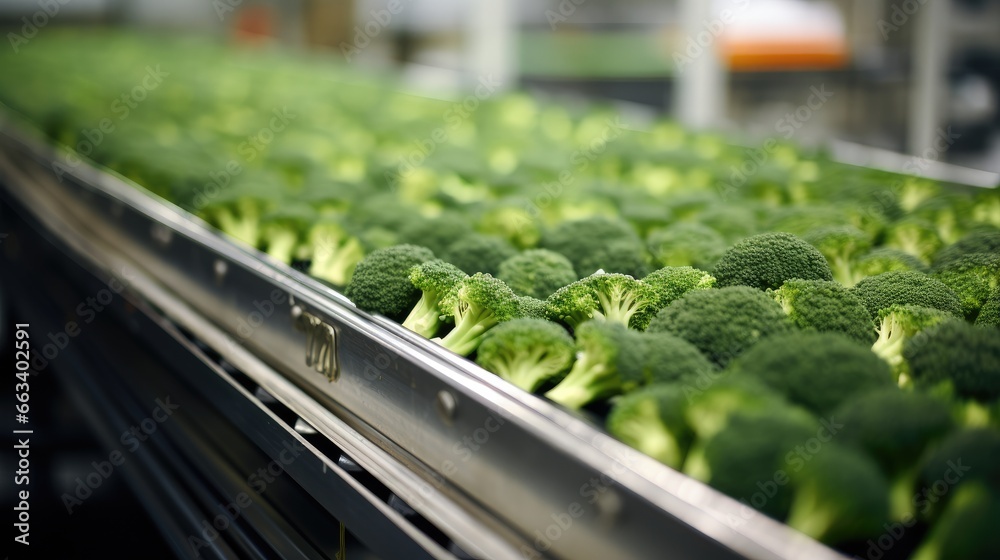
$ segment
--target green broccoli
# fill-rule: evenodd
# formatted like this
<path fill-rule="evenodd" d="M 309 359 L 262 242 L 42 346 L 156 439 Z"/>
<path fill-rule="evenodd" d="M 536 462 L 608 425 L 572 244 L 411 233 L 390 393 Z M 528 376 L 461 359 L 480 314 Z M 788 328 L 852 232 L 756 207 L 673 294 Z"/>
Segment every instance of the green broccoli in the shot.
<path fill-rule="evenodd" d="M 954 291 L 960 299 L 965 317 L 970 321 L 974 321 L 981 308 L 988 300 L 992 291 L 1000 287 L 1000 252 L 994 253 L 972 253 L 961 256 L 939 267 L 935 271 L 934 276 Z"/>
<path fill-rule="evenodd" d="M 548 319 L 548 309 L 546 301 L 529 296 L 517 296 L 517 316 L 527 318 Z"/>
<path fill-rule="evenodd" d="M 950 384 L 955 393 L 961 397 L 987 402 L 1000 398 L 1000 338 L 994 330 L 974 326 L 960 320 L 948 320 L 924 330 L 905 343 L 902 355 L 908 364 L 914 385 L 920 388 L 932 387 L 942 383 Z"/>
<path fill-rule="evenodd" d="M 917 476 L 915 463 L 928 448 L 949 434 L 956 427 L 949 406 L 942 399 L 929 395 L 890 388 L 864 394 L 843 404 L 833 416 L 843 426 L 837 440 L 862 450 L 876 460 L 884 472 L 892 480 L 891 497 L 892 519 L 902 521 L 915 517 L 912 500 L 914 483 Z"/>
<path fill-rule="evenodd" d="M 305 243 L 297 254 L 297 258 L 310 259 L 309 274 L 338 286 L 344 286 L 350 282 L 355 269 L 365 256 L 365 250 L 361 241 L 355 236 L 350 234 L 335 220 L 328 218 L 317 221 L 308 231 Z"/>
<path fill-rule="evenodd" d="M 879 536 L 889 513 L 889 484 L 875 463 L 864 455 L 851 449 L 831 444 L 812 456 L 802 469 L 791 473 L 791 485 L 794 494 L 787 521 L 788 526 L 824 543 L 833 544 Z"/>
<path fill-rule="evenodd" d="M 952 290 L 938 280 L 920 272 L 910 271 L 894 271 L 863 279 L 850 289 L 860 299 L 867 309 L 873 321 L 879 320 L 879 311 L 895 305 L 915 305 L 937 309 L 950 313 L 957 317 L 961 317 L 961 302 Z"/>
<path fill-rule="evenodd" d="M 450 245 L 442 254 L 442 258 L 469 274 L 479 272 L 497 275 L 501 263 L 517 253 L 513 246 L 503 238 L 478 234 L 471 234 Z"/>
<path fill-rule="evenodd" d="M 918 477 L 911 496 L 913 506 L 923 519 L 936 519 L 965 485 L 983 484 L 995 492 L 1000 492 L 1000 451 L 1000 432 L 990 428 L 967 428 L 952 433 L 923 456 L 918 467 Z"/>
<path fill-rule="evenodd" d="M 420 299 L 403 322 L 403 326 L 427 338 L 435 337 L 442 324 L 440 302 L 447 294 L 451 292 L 462 279 L 466 278 L 466 274 L 456 266 L 439 259 L 434 259 L 412 267 L 409 273 L 409 279 L 413 286 L 422 291 Z"/>
<path fill-rule="evenodd" d="M 498 269 L 497 277 L 507 283 L 515 293 L 524 296 L 531 296 L 536 298 L 545 299 L 560 288 L 570 284 L 579 278 L 573 268 L 572 263 L 561 254 L 544 249 L 532 249 L 511 257 L 501 263 Z"/>
<path fill-rule="evenodd" d="M 993 188 L 980 190 L 974 197 L 972 209 L 972 219 L 976 222 L 991 226 L 995 228 L 1000 228 L 1000 188 Z"/>
<path fill-rule="evenodd" d="M 199 215 L 226 234 L 252 247 L 257 247 L 261 240 L 261 217 L 276 206 L 274 190 L 268 185 L 254 178 L 243 178 L 238 181 L 234 179 L 232 183 L 199 211 Z"/>
<path fill-rule="evenodd" d="M 694 344 L 713 362 L 722 366 L 764 338 L 791 330 L 794 326 L 777 303 L 763 292 L 744 286 L 736 286 L 715 290 L 692 290 L 657 313 L 647 330 L 651 332 L 670 332 Z"/>
<path fill-rule="evenodd" d="M 975 324 L 982 327 L 993 327 L 1000 328 L 1000 288 L 996 288 L 987 301 L 980 310 L 979 315 L 977 316 Z"/>
<path fill-rule="evenodd" d="M 934 225 L 926 220 L 911 216 L 902 218 L 889 226 L 885 234 L 884 245 L 918 257 L 925 262 L 930 262 L 932 257 L 939 251 L 943 244 Z"/>
<path fill-rule="evenodd" d="M 613 436 L 637 450 L 675 469 L 680 469 L 687 451 L 694 436 L 685 421 L 684 412 L 687 400 L 682 387 L 677 384 L 663 383 L 648 386 L 616 398 L 606 423 L 607 429 Z"/>
<path fill-rule="evenodd" d="M 848 285 L 852 286 L 864 278 L 878 275 L 886 272 L 899 271 L 908 271 L 927 272 L 928 268 L 925 263 L 915 256 L 896 249 L 885 247 L 880 247 L 859 258 L 855 264 L 854 269 L 855 275 Z"/>
<path fill-rule="evenodd" d="M 776 519 L 785 519 L 791 506 L 793 494 L 789 483 L 789 471 L 804 468 L 805 461 L 793 452 L 816 436 L 818 427 L 808 416 L 790 408 L 779 407 L 755 413 L 734 412 L 724 428 L 708 440 L 691 449 L 684 465 L 685 473 L 710 485 L 720 491 Z"/>
<path fill-rule="evenodd" d="M 903 387 L 909 386 L 911 381 L 908 371 L 908 366 L 903 357 L 903 350 L 906 343 L 920 332 L 943 321 L 954 319 L 954 316 L 941 310 L 913 305 L 893 305 L 888 308 L 880 310 L 879 315 L 878 338 L 872 347 L 872 351 L 890 365 L 899 385 Z"/>
<path fill-rule="evenodd" d="M 967 254 L 980 253 L 1000 253 L 1000 231 L 994 230 L 982 230 L 970 233 L 953 244 L 942 249 L 933 258 L 933 268 L 938 269 L 944 268 L 952 262 Z"/>
<path fill-rule="evenodd" d="M 868 235 L 864 232 L 852 226 L 824 226 L 811 231 L 805 235 L 804 239 L 819 250 L 827 260 L 835 280 L 846 286 L 852 285 L 856 274 L 854 270 L 855 262 L 859 257 L 870 250 L 872 243 Z"/>
<path fill-rule="evenodd" d="M 840 404 L 867 391 L 894 385 L 890 368 L 866 347 L 838 333 L 795 332 L 771 337 L 757 344 L 733 361 L 728 368 L 731 375 L 752 377 L 761 381 L 784 396 L 791 402 L 802 406 L 820 415 L 829 415 Z"/>
<path fill-rule="evenodd" d="M 676 222 L 668 226 L 651 231 L 647 237 L 647 244 L 654 260 L 662 266 L 692 266 L 699 269 L 711 270 L 727 249 L 726 239 L 713 229 L 696 222 Z"/>
<path fill-rule="evenodd" d="M 296 251 L 303 239 L 303 234 L 315 218 L 315 212 L 308 205 L 290 203 L 282 206 L 265 214 L 261 219 L 261 235 L 265 250 L 272 257 L 286 264 L 290 264 L 295 257 Z"/>
<path fill-rule="evenodd" d="M 488 274 L 478 273 L 460 280 L 455 286 L 442 300 L 439 305 L 442 311 L 442 316 L 454 320 L 454 329 L 438 341 L 441 345 L 458 354 L 467 356 L 477 349 L 485 333 L 498 324 L 518 317 L 520 310 L 518 298 L 506 284 Z"/>
<path fill-rule="evenodd" d="M 545 393 L 546 398 L 570 408 L 579 408 L 592 401 L 617 394 L 622 391 L 622 384 L 618 369 L 620 364 L 633 357 L 638 346 L 639 333 L 630 330 L 619 323 L 607 321 L 591 320 L 580 325 L 576 330 L 577 357 L 569 373 L 553 388 Z"/>
<path fill-rule="evenodd" d="M 720 287 L 746 285 L 762 290 L 779 288 L 786 280 L 795 278 L 802 279 L 832 280 L 832 274 L 825 258 L 817 249 L 805 241 L 789 233 L 773 232 L 749 237 L 737 243 L 722 256 L 713 271 Z"/>
<path fill-rule="evenodd" d="M 425 247 L 404 244 L 374 251 L 359 263 L 344 293 L 359 309 L 380 314 L 397 321 L 402 320 L 420 299 L 421 291 L 412 284 L 409 278 L 410 270 L 415 266 L 434 259 L 433 253 Z"/>
<path fill-rule="evenodd" d="M 645 275 L 648 270 L 645 248 L 634 229 L 627 222 L 601 217 L 595 217 L 586 219 L 564 222 L 544 234 L 539 247 L 554 251 L 568 258 L 577 274 L 590 275 L 599 270 L 611 273 L 626 274 L 637 278 Z"/>
<path fill-rule="evenodd" d="M 560 379 L 572 366 L 575 350 L 573 340 L 563 327 L 544 319 L 530 318 L 519 318 L 500 324 L 485 334 L 477 352 L 476 361 L 481 366 L 525 391 L 532 392 L 548 381 Z"/>
<path fill-rule="evenodd" d="M 418 216 L 412 216 L 398 228 L 399 237 L 402 241 L 427 247 L 437 254 L 444 255 L 449 247 L 459 239 L 463 239 L 472 234 L 472 229 L 467 220 L 457 214 L 447 213 L 432 219 L 428 219 Z"/>
<path fill-rule="evenodd" d="M 711 289 L 715 287 L 716 283 L 715 277 L 704 271 L 687 266 L 681 266 L 677 267 L 667 266 L 651 273 L 642 279 L 643 283 L 651 287 L 656 291 L 657 297 L 651 311 L 659 311 L 686 293 L 692 290 Z"/>
<path fill-rule="evenodd" d="M 709 378 L 715 377 L 718 368 L 696 347 L 686 340 L 667 332 L 646 332 L 630 339 L 632 354 L 619 364 L 619 372 L 622 379 L 622 387 L 624 391 L 631 391 L 637 386 L 658 383 Z"/>
<path fill-rule="evenodd" d="M 528 249 L 537 245 L 541 237 L 541 233 L 538 221 L 533 215 L 524 209 L 525 201 L 516 205 L 500 204 L 489 208 L 478 221 L 478 228 L 482 233 L 501 236 L 520 249 Z"/>
<path fill-rule="evenodd" d="M 707 441 L 728 425 L 729 419 L 734 413 L 755 413 L 788 407 L 788 402 L 779 394 L 758 380 L 748 377 L 728 375 L 726 370 L 713 377 L 706 376 L 699 379 L 685 379 L 684 391 L 689 400 L 686 410 L 686 421 L 701 442 Z"/>
<path fill-rule="evenodd" d="M 652 287 L 627 275 L 598 273 L 587 277 L 559 289 L 546 300 L 549 318 L 566 324 L 575 329 L 579 324 L 594 318 L 603 319 L 641 330 L 645 328 L 649 321 L 651 308 L 655 305 L 657 295 Z"/>
<path fill-rule="evenodd" d="M 849 289 L 834 281 L 792 279 L 787 281 L 777 290 L 768 292 L 781 306 L 792 322 L 801 329 L 823 332 L 838 332 L 862 343 L 871 344 L 876 338 L 874 325 L 864 305 Z"/>
<path fill-rule="evenodd" d="M 1000 535 L 995 524 L 1000 517 L 1000 491 L 981 483 L 969 483 L 958 489 L 925 539 L 911 557 L 912 560 L 974 560 L 992 558 L 1000 558 Z"/>

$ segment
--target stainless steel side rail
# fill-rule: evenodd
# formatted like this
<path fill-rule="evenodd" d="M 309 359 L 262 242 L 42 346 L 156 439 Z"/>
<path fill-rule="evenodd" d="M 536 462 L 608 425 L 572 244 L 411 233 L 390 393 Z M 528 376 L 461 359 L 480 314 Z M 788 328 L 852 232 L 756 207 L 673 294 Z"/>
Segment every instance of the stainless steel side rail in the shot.
<path fill-rule="evenodd" d="M 8 121 L 1 125 L 5 172 L 20 174 L 9 194 L 75 225 L 70 235 L 102 241 L 120 258 L 136 263 L 145 279 L 135 288 L 179 325 L 207 338 L 210 324 L 226 334 L 212 346 L 257 381 L 255 361 L 284 375 L 257 380 L 266 390 L 351 454 L 411 506 L 469 551 L 488 558 L 558 557 L 563 558 L 835 558 L 837 553 L 762 515 L 747 515 L 743 505 L 626 447 L 579 417 L 506 384 L 493 375 L 388 321 L 358 311 L 341 294 L 255 251 L 227 240 L 196 218 L 113 175 L 84 164 L 65 170 L 58 181 L 51 167 L 63 157 Z M 406 469 L 385 471 L 375 458 L 387 455 Z M 163 303 L 175 295 L 173 308 Z"/>

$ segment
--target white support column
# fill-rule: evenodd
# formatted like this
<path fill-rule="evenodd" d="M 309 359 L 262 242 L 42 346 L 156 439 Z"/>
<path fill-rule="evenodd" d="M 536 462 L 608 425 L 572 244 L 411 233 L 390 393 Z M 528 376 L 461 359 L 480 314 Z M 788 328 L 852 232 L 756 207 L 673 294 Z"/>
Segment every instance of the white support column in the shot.
<path fill-rule="evenodd" d="M 467 70 L 469 80 L 474 86 L 483 77 L 492 74 L 494 80 L 499 81 L 502 89 L 510 89 L 516 85 L 517 73 L 517 27 L 516 2 L 509 0 L 470 0 L 467 4 L 467 26 L 465 32 L 466 49 L 468 53 Z"/>
<path fill-rule="evenodd" d="M 690 57 L 690 62 L 675 70 L 674 82 L 675 98 L 674 110 L 676 118 L 682 123 L 695 129 L 709 128 L 719 124 L 723 120 L 726 107 L 726 73 L 718 51 L 717 38 L 713 36 L 711 42 L 698 56 Z M 688 38 L 693 38 L 697 44 L 698 33 L 706 32 L 706 22 L 711 21 L 714 15 L 713 6 L 717 3 L 707 0 L 680 0 L 681 43 L 676 47 L 681 55 L 687 56 Z"/>
<path fill-rule="evenodd" d="M 948 52 L 949 0 L 930 0 L 920 6 L 915 15 L 912 51 L 912 80 L 910 100 L 907 149 L 911 154 L 918 155 L 931 146 L 938 129 L 943 119 L 943 108 L 946 104 L 946 63 Z"/>

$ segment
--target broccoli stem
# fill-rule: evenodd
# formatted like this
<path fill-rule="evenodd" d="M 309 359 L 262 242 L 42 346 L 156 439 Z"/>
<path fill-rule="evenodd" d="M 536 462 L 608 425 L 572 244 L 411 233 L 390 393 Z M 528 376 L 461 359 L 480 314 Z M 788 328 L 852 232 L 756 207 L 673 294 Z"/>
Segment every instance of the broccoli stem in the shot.
<path fill-rule="evenodd" d="M 902 327 L 893 315 L 889 315 L 881 324 L 879 330 L 879 337 L 872 347 L 872 351 L 890 365 L 897 378 L 897 382 L 903 386 L 902 369 L 904 363 L 902 354 L 905 340 Z"/>
<path fill-rule="evenodd" d="M 295 231 L 285 228 L 276 227 L 270 228 L 266 231 L 267 246 L 266 250 L 267 254 L 284 263 L 291 263 L 298 243 L 298 236 Z"/>
<path fill-rule="evenodd" d="M 344 286 L 348 284 L 357 264 L 364 256 L 364 251 L 357 239 L 351 238 L 340 246 L 320 246 L 315 248 L 309 274 L 327 281 L 337 286 Z"/>
<path fill-rule="evenodd" d="M 600 316 L 607 320 L 617 322 L 622 324 L 628 326 L 631 319 L 638 309 L 638 303 L 636 297 L 631 293 L 616 289 L 610 293 L 606 293 L 601 290 L 597 290 L 597 295 L 601 309 L 594 314 Z"/>
<path fill-rule="evenodd" d="M 634 417 L 620 424 L 616 432 L 628 444 L 645 454 L 673 468 L 679 468 L 683 461 L 683 452 L 676 438 L 663 425 L 655 405 L 651 401 L 643 404 Z"/>
<path fill-rule="evenodd" d="M 574 364 L 571 370 L 563 380 L 552 389 L 545 393 L 546 398 L 572 409 L 578 409 L 592 401 L 598 398 L 615 394 L 620 388 L 620 384 L 617 378 L 605 363 L 588 358 L 587 353 L 583 353 Z"/>
<path fill-rule="evenodd" d="M 477 349 L 482 340 L 483 335 L 498 322 L 494 314 L 487 309 L 477 306 L 469 306 L 470 310 L 455 315 L 455 328 L 439 341 L 441 345 L 459 355 L 467 356 Z"/>
<path fill-rule="evenodd" d="M 892 482 L 890 489 L 890 519 L 897 521 L 907 521 L 912 518 L 916 517 L 917 513 L 914 509 L 914 489 L 918 475 L 916 467 L 905 470 L 896 475 Z"/>
<path fill-rule="evenodd" d="M 497 375 L 525 391 L 534 392 L 544 381 L 558 371 L 558 364 L 546 362 L 551 360 L 547 355 L 547 348 L 534 348 L 527 352 L 518 351 L 516 356 L 511 355 L 508 359 L 496 363 Z"/>
<path fill-rule="evenodd" d="M 222 208 L 217 211 L 216 219 L 220 229 L 225 233 L 249 245 L 256 247 L 260 239 L 259 222 L 255 219 L 239 217 L 229 208 Z"/>
<path fill-rule="evenodd" d="M 846 286 L 852 286 L 855 282 L 855 274 L 853 270 L 852 263 L 850 259 L 843 255 L 837 255 L 830 264 L 834 279 Z"/>
<path fill-rule="evenodd" d="M 840 517 L 835 511 L 831 511 L 824 503 L 824 498 L 811 488 L 807 487 L 798 492 L 791 508 L 791 512 L 786 523 L 791 527 L 819 541 L 824 542 L 838 522 Z"/>
<path fill-rule="evenodd" d="M 438 299 L 437 294 L 429 294 L 425 291 L 418 302 L 411 311 L 402 324 L 402 326 L 426 338 L 430 338 L 434 336 L 440 327 L 441 321 L 440 317 L 441 313 L 437 303 Z"/>

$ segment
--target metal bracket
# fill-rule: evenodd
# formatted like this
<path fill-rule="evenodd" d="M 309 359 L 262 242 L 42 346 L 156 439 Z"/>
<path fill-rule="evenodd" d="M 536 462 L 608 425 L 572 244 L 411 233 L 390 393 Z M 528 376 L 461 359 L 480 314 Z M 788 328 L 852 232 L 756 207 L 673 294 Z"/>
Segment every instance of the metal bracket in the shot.
<path fill-rule="evenodd" d="M 314 315 L 304 310 L 298 305 L 292 305 L 292 315 L 297 329 L 306 333 L 306 347 L 305 364 L 316 371 L 326 376 L 331 383 L 339 378 L 339 365 L 337 343 L 338 338 L 336 328 Z"/>

